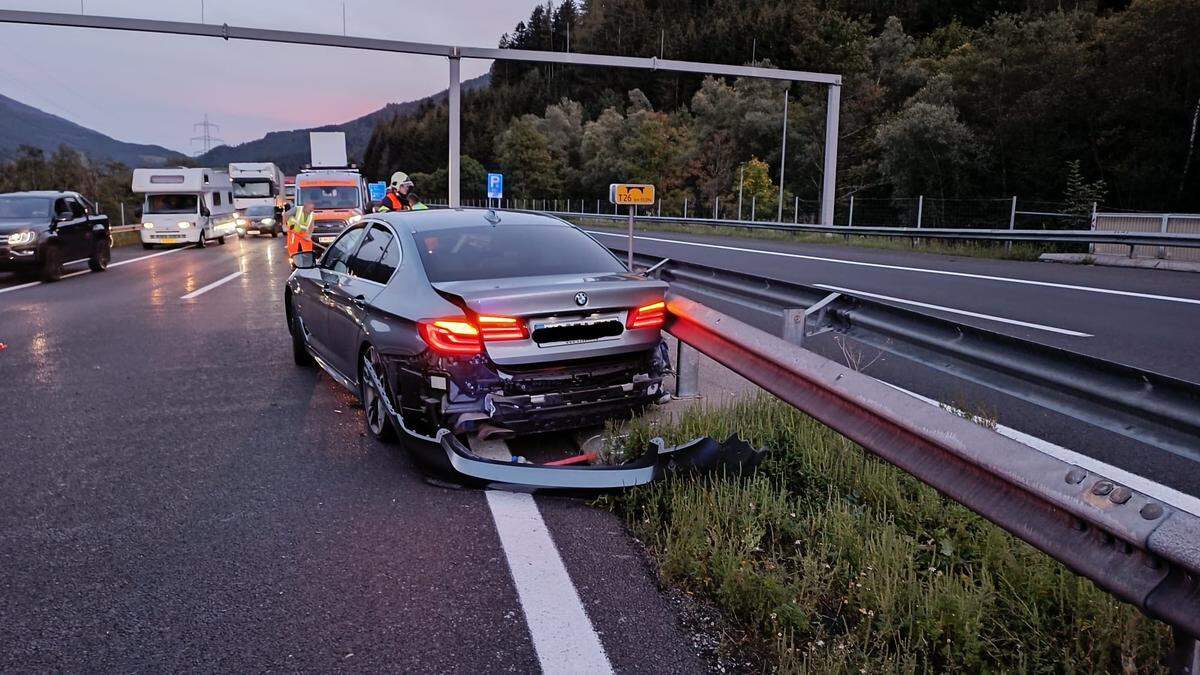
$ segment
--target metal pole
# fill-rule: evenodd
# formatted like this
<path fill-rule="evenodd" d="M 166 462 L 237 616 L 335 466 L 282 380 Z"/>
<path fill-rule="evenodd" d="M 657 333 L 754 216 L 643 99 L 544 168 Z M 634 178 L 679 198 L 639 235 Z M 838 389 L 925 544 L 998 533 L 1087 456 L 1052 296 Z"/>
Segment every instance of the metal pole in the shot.
<path fill-rule="evenodd" d="M 742 219 L 743 194 L 744 178 L 744 164 L 740 167 L 739 174 L 738 205 L 738 220 Z"/>
<path fill-rule="evenodd" d="M 1009 226 L 1009 231 L 1015 229 L 1015 219 L 1017 207 L 1017 196 L 1013 195 L 1011 203 Z M 1005 247 L 1006 251 L 1011 251 L 1012 244 L 1012 240 L 1007 240 L 1005 243 Z"/>
<path fill-rule="evenodd" d="M 628 232 L 628 269 L 631 273 L 633 270 L 634 242 L 634 222 L 636 206 L 630 205 L 629 209 Z"/>
<path fill-rule="evenodd" d="M 788 111 L 789 92 L 785 89 L 785 96 L 783 112 L 783 127 L 781 145 L 780 170 L 779 177 L 779 194 L 777 220 L 776 222 L 782 222 L 785 171 L 786 157 L 786 143 L 787 133 Z"/>
<path fill-rule="evenodd" d="M 794 203 L 794 224 L 798 224 L 799 197 L 796 195 Z"/>
<path fill-rule="evenodd" d="M 447 205 L 451 208 L 460 208 L 460 152 L 461 96 L 460 58 L 455 55 L 449 57 L 448 123 L 449 131 L 448 184 L 449 197 Z"/>
<path fill-rule="evenodd" d="M 719 209 L 719 195 L 714 200 L 714 212 L 713 219 L 716 220 L 718 219 Z"/>
<path fill-rule="evenodd" d="M 662 202 L 660 199 L 657 203 L 656 208 L 656 213 L 657 217 L 661 217 L 661 208 Z"/>
<path fill-rule="evenodd" d="M 596 207 L 596 212 L 599 216 L 600 210 L 601 200 L 597 198 Z"/>
<path fill-rule="evenodd" d="M 120 209 L 121 225 L 124 226 L 126 225 L 125 210 L 123 201 L 119 205 Z"/>
<path fill-rule="evenodd" d="M 1168 232 L 1170 214 L 1163 214 L 1161 219 L 1160 232 L 1164 234 Z M 1164 259 L 1166 250 L 1165 247 L 1161 245 L 1157 247 L 1157 252 L 1156 257 L 1160 259 Z"/>
<path fill-rule="evenodd" d="M 837 154 L 840 99 L 840 84 L 830 84 L 827 95 L 827 109 L 825 147 L 821 203 L 821 225 L 832 225 L 834 216 L 834 201 L 836 189 Z"/>
<path fill-rule="evenodd" d="M 917 228 L 922 228 L 923 210 L 923 195 L 919 195 L 918 208 L 916 223 Z"/>
<path fill-rule="evenodd" d="M 854 197 L 853 195 L 850 196 L 849 209 L 848 220 L 847 227 L 853 226 L 854 201 Z"/>
<path fill-rule="evenodd" d="M 685 196 L 683 203 L 683 213 L 682 217 L 686 220 L 687 216 L 687 211 L 688 201 L 686 197 Z"/>
<path fill-rule="evenodd" d="M 756 220 L 756 196 L 752 195 L 751 216 L 751 221 Z"/>

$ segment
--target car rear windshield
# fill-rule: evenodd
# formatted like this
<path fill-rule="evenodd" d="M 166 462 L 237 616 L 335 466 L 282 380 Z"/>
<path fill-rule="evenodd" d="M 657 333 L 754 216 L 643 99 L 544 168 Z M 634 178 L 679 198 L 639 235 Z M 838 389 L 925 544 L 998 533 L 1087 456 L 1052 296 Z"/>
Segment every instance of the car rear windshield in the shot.
<path fill-rule="evenodd" d="M 39 197 L 0 197 L 0 219 L 39 219 L 50 218 L 50 199 Z"/>
<path fill-rule="evenodd" d="M 234 196 L 241 198 L 263 198 L 276 196 L 273 184 L 268 179 L 234 179 Z"/>
<path fill-rule="evenodd" d="M 429 280 L 433 283 L 543 275 L 611 273 L 624 271 L 624 267 L 602 246 L 577 229 L 562 225 L 503 224 L 495 226 L 474 226 L 433 230 L 413 233 Z"/>

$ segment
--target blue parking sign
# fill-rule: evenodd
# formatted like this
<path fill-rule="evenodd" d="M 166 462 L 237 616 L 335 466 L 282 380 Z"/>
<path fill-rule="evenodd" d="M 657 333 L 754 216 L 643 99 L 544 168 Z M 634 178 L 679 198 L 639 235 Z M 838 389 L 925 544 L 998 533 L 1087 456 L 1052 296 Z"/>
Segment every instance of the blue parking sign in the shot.
<path fill-rule="evenodd" d="M 499 199 L 503 197 L 503 175 L 498 173 L 489 173 L 487 176 L 487 197 L 490 199 Z"/>
<path fill-rule="evenodd" d="M 368 184 L 369 197 L 372 202 L 378 202 L 385 198 L 387 183 L 381 181 L 379 182 L 373 182 Z"/>

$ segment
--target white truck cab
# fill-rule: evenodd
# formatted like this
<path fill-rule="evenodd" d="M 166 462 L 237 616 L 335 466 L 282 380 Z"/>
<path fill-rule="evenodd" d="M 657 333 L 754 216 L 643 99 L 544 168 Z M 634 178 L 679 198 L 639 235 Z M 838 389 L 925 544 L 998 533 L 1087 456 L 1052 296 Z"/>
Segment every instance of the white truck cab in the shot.
<path fill-rule="evenodd" d="M 209 168 L 135 169 L 133 173 L 132 191 L 145 194 L 139 232 L 144 249 L 159 244 L 196 244 L 203 248 L 211 239 L 223 244 L 227 236 L 236 235 L 236 216 L 233 198 L 233 185 L 227 172 Z"/>

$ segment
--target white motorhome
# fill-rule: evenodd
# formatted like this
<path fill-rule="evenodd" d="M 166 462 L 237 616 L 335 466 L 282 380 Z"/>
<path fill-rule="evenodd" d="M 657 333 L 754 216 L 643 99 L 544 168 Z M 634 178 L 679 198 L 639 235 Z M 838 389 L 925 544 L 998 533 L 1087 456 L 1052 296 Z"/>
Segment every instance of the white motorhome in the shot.
<path fill-rule="evenodd" d="M 208 168 L 134 169 L 132 187 L 134 192 L 145 194 L 139 231 L 143 248 L 151 248 L 157 244 L 196 244 L 204 248 L 208 241 L 215 240 L 223 244 L 227 236 L 236 236 L 235 207 L 233 201 L 233 185 L 227 172 Z"/>

